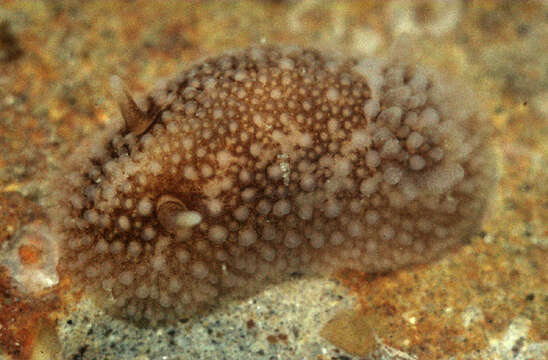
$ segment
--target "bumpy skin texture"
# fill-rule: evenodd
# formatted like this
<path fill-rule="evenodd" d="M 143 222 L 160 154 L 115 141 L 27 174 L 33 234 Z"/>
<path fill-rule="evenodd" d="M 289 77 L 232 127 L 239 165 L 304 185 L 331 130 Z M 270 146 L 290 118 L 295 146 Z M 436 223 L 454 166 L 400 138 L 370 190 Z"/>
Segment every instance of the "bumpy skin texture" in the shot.
<path fill-rule="evenodd" d="M 189 316 L 224 294 L 242 294 L 295 271 L 311 274 L 328 274 L 337 268 L 351 268 L 369 272 L 389 271 L 408 264 L 425 262 L 449 250 L 478 228 L 493 179 L 487 127 L 453 85 L 421 69 L 392 60 L 332 58 L 317 51 L 292 47 L 256 47 L 202 61 L 162 84 L 140 104 L 141 112 L 117 84 L 119 102 L 127 125 L 120 130 L 114 124 L 107 134 L 80 150 L 58 193 L 54 215 L 61 238 L 62 256 L 59 268 L 111 311 L 134 320 L 158 321 Z"/>

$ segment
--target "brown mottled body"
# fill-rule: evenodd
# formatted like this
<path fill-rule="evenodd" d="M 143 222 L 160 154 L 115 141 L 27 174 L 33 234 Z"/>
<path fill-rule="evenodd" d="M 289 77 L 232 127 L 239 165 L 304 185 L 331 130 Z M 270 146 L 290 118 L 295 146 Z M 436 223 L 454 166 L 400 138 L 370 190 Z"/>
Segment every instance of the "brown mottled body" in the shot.
<path fill-rule="evenodd" d="M 114 129 L 81 159 L 61 189 L 54 216 L 63 239 L 60 268 L 112 310 L 132 319 L 164 320 L 170 313 L 180 317 L 189 315 L 226 293 L 244 293 L 292 271 L 323 275 L 343 266 L 369 272 L 388 271 L 408 264 L 424 262 L 448 250 L 478 228 L 493 175 L 485 124 L 452 86 L 414 66 L 388 61 L 332 58 L 316 51 L 291 47 L 258 47 L 205 60 L 160 85 L 139 108 L 118 80 L 113 85 L 127 126 L 121 130 Z"/>

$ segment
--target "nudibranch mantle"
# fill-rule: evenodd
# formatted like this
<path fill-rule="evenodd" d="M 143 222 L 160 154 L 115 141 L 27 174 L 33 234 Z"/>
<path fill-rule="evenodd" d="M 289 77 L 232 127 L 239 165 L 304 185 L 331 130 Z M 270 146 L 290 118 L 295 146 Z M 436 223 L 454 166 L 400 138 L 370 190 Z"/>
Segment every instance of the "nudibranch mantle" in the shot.
<path fill-rule="evenodd" d="M 105 134 L 79 150 L 58 187 L 53 217 L 56 230 L 61 236 L 61 258 L 58 269 L 110 311 L 133 320 L 147 320 L 153 323 L 190 316 L 225 294 L 244 294 L 295 271 L 307 274 L 326 274 L 343 267 L 369 272 L 382 272 L 430 260 L 447 251 L 478 229 L 494 179 L 489 139 L 489 126 L 459 89 L 434 73 L 396 59 L 362 59 L 334 57 L 315 50 L 286 46 L 259 46 L 206 59 L 162 83 L 148 96 L 137 103 L 121 80 L 113 77 L 111 84 L 125 123 L 120 127 L 113 123 Z"/>

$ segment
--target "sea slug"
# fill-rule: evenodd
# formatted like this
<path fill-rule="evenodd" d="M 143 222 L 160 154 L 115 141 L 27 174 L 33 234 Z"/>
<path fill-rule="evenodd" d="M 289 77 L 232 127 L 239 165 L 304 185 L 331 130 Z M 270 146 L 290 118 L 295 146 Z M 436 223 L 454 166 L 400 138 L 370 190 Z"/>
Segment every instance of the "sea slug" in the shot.
<path fill-rule="evenodd" d="M 154 323 L 190 316 L 226 294 L 242 294 L 296 271 L 306 274 L 327 274 L 342 267 L 371 272 L 382 272 L 432 259 L 454 247 L 478 229 L 494 179 L 488 125 L 463 92 L 442 77 L 400 59 L 361 59 L 336 57 L 318 51 L 296 47 L 259 46 L 203 60 L 162 84 L 142 101 L 136 101 L 119 78 L 112 78 L 112 90 L 119 104 L 123 121 L 113 121 L 106 132 L 78 151 L 60 179 L 52 213 L 56 230 L 60 235 L 61 258 L 58 269 L 109 311 L 132 320 Z"/>

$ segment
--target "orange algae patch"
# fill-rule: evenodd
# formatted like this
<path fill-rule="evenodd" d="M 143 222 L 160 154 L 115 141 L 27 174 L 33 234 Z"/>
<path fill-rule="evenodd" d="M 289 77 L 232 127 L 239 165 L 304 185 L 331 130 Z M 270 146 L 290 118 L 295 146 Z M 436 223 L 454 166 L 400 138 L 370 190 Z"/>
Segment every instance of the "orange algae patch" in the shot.
<path fill-rule="evenodd" d="M 36 264 L 40 261 L 42 253 L 42 249 L 34 245 L 22 245 L 19 249 L 19 254 L 21 261 L 24 265 L 29 265 Z"/>
<path fill-rule="evenodd" d="M 45 248 L 44 250 L 45 245 L 44 242 L 46 241 L 43 236 L 38 233 L 29 233 L 24 239 L 24 243 L 18 247 L 18 253 L 20 260 L 23 265 L 40 265 L 44 262 Z M 37 221 L 36 224 L 41 224 L 41 221 Z"/>

